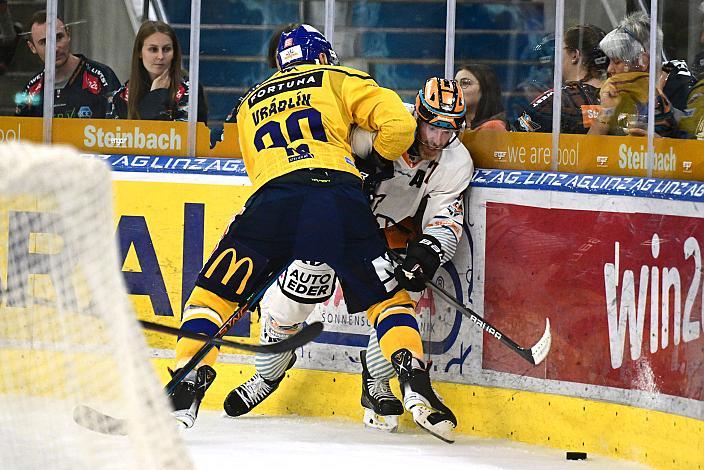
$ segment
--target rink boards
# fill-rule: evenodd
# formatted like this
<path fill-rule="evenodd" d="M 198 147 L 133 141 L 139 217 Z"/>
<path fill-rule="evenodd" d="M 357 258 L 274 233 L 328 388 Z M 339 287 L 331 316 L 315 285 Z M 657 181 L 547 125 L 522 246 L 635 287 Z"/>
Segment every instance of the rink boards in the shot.
<path fill-rule="evenodd" d="M 702 260 L 704 184 L 683 181 L 503 170 L 478 170 L 468 200 L 464 235 L 455 258 L 440 269 L 435 280 L 522 346 L 529 347 L 540 338 L 547 317 L 552 324 L 553 347 L 545 362 L 534 368 L 497 341 L 481 332 L 459 313 L 428 292 L 421 299 L 416 313 L 440 392 L 460 417 L 458 432 L 510 439 L 569 450 L 581 450 L 644 462 L 661 468 L 704 468 L 704 341 Z M 239 211 L 251 191 L 241 160 L 133 155 L 99 155 L 114 169 L 115 232 L 119 241 L 122 270 L 138 317 L 178 327 L 181 309 L 199 269 L 234 214 Z M 260 406 L 261 412 L 361 418 L 359 403 L 359 353 L 370 327 L 363 315 L 347 313 L 339 290 L 331 300 L 317 308 L 312 317 L 325 323 L 325 332 L 316 342 L 297 351 L 298 362 L 273 398 Z M 203 406 L 219 410 L 227 392 L 251 376 L 253 357 L 224 349 L 217 367 L 218 376 Z M 147 333 L 158 373 L 166 380 L 166 367 L 172 365 L 174 338 Z M 259 318 L 245 318 L 230 334 L 256 342 L 259 332 Z"/>
<path fill-rule="evenodd" d="M 421 298 L 417 310 L 420 327 L 442 395 L 458 411 L 460 432 L 514 439 L 554 447 L 600 453 L 666 467 L 702 467 L 704 433 L 702 405 L 704 398 L 704 336 L 701 244 L 704 240 L 704 185 L 685 181 L 504 170 L 478 170 L 469 197 L 465 233 L 454 260 L 441 268 L 435 279 L 516 342 L 527 347 L 538 341 L 548 317 L 552 325 L 553 347 L 545 362 L 534 368 L 497 341 L 485 335 L 453 309 L 429 292 Z M 103 155 L 113 167 L 117 232 L 126 281 L 139 317 L 177 326 L 181 309 L 204 258 L 251 192 L 240 160 Z M 316 342 L 297 351 L 298 363 L 273 399 L 260 406 L 263 413 L 289 413 L 359 418 L 359 353 L 370 327 L 364 316 L 347 312 L 339 290 L 329 302 L 316 308 L 313 318 L 324 322 L 326 331 Z M 219 376 L 204 405 L 218 409 L 227 391 L 250 377 L 253 357 L 224 350 L 218 368 Z M 172 355 L 173 339 L 148 334 L 162 377 Z M 258 317 L 240 322 L 231 334 L 256 341 L 259 331 Z"/>

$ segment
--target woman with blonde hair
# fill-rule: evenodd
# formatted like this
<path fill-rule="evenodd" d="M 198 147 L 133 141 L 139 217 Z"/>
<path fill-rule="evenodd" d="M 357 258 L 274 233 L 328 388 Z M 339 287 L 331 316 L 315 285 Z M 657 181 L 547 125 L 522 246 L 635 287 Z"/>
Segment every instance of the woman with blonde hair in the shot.
<path fill-rule="evenodd" d="M 190 110 L 189 102 L 190 86 L 186 74 L 182 67 L 182 51 L 177 37 L 172 27 L 161 21 L 146 21 L 141 26 L 136 36 L 133 49 L 130 79 L 126 84 L 109 97 L 108 118 L 158 120 L 187 121 Z M 207 106 L 202 87 L 199 85 L 198 114 L 198 121 L 207 122 Z"/>
<path fill-rule="evenodd" d="M 649 96 L 649 61 L 654 60 L 657 64 L 661 64 L 662 33 L 658 27 L 656 38 L 656 57 L 651 58 L 649 50 L 650 36 L 650 18 L 646 13 L 636 12 L 625 17 L 617 27 L 606 35 L 600 42 L 600 47 L 610 59 L 608 70 L 609 78 L 605 81 L 600 90 L 601 111 L 598 118 L 589 130 L 589 134 L 631 135 L 646 136 Z M 655 134 L 666 137 L 677 137 L 677 129 L 671 104 L 660 88 L 656 85 L 655 96 Z"/>

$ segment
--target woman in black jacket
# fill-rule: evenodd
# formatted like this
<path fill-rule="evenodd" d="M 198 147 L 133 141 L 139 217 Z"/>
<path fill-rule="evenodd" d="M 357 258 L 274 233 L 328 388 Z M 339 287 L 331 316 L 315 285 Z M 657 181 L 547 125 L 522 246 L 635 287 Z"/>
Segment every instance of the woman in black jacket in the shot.
<path fill-rule="evenodd" d="M 189 101 L 189 83 L 182 67 L 181 49 L 174 30 L 166 23 L 159 21 L 146 21 L 140 28 L 135 39 L 133 50 L 130 80 L 122 87 L 109 97 L 107 118 L 157 120 L 170 120 L 187 121 L 190 110 Z M 199 86 L 198 112 L 197 121 L 207 122 L 207 106 L 202 87 Z"/>

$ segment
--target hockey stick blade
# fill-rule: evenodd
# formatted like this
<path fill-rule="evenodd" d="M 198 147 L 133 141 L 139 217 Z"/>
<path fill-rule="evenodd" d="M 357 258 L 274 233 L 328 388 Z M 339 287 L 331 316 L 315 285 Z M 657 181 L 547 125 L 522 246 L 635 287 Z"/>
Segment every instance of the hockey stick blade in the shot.
<path fill-rule="evenodd" d="M 268 354 L 276 354 L 291 351 L 312 341 L 323 331 L 323 323 L 315 322 L 306 325 L 297 333 L 282 341 L 265 345 L 256 345 L 239 343 L 189 332 L 183 332 L 176 328 L 145 321 L 139 321 L 144 328 L 169 334 L 184 336 L 212 344 L 226 346 L 243 350 Z M 113 417 L 96 410 L 86 405 L 77 405 L 74 409 L 73 418 L 76 423 L 85 428 L 98 433 L 113 435 L 127 435 L 127 420 Z"/>
<path fill-rule="evenodd" d="M 546 327 L 544 333 L 538 342 L 530 348 L 523 348 L 510 338 L 486 321 L 470 308 L 460 302 L 457 298 L 428 278 L 424 278 L 425 286 L 437 294 L 467 317 L 477 326 L 485 331 L 492 337 L 499 340 L 530 363 L 536 365 L 542 362 L 546 357 L 549 352 L 551 345 L 551 335 L 549 318 L 546 318 Z M 399 264 L 403 264 L 403 258 L 397 253 L 392 250 L 387 251 L 392 260 Z"/>
<path fill-rule="evenodd" d="M 74 409 L 73 414 L 73 418 L 76 423 L 81 426 L 92 431 L 104 434 L 127 436 L 127 420 L 112 417 L 94 409 L 86 405 L 77 405 Z"/>
<path fill-rule="evenodd" d="M 216 345 L 229 347 L 245 351 L 267 354 L 277 354 L 287 352 L 298 348 L 308 343 L 316 338 L 323 330 L 323 326 L 321 322 L 315 322 L 305 325 L 299 332 L 280 342 L 263 345 L 243 343 L 204 335 L 187 331 L 183 331 L 177 328 L 146 321 L 140 320 L 142 327 L 149 330 L 160 332 L 176 336 L 185 337 Z"/>
<path fill-rule="evenodd" d="M 551 335 L 549 318 L 546 318 L 546 327 L 543 335 L 539 341 L 530 349 L 530 356 L 534 365 L 541 363 L 545 359 L 549 352 L 551 347 Z"/>

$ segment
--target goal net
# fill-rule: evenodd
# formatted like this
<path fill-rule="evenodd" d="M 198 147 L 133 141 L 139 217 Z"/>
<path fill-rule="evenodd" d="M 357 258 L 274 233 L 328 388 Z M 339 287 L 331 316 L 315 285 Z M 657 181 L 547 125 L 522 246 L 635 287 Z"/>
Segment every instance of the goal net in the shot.
<path fill-rule="evenodd" d="M 191 468 L 191 463 L 169 410 L 169 404 L 151 364 L 146 343 L 127 296 L 119 266 L 113 226 L 110 170 L 104 162 L 82 157 L 69 147 L 26 145 L 0 145 L 0 467 L 16 469 L 99 469 L 122 468 L 157 469 Z M 114 423 L 97 416 L 79 414 L 85 405 L 120 420 L 125 435 L 110 435 L 94 431 L 115 432 Z M 82 427 L 74 419 L 74 413 L 82 420 Z"/>

